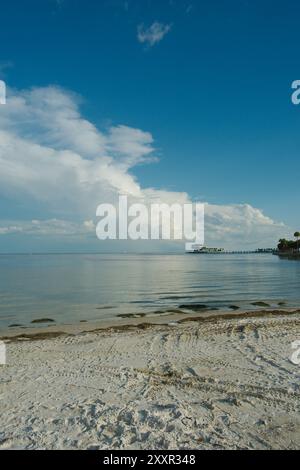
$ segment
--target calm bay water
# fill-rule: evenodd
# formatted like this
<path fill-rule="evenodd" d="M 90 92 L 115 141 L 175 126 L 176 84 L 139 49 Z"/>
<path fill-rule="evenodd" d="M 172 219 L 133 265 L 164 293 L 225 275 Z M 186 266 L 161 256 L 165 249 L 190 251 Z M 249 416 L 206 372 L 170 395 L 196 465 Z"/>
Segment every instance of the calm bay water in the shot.
<path fill-rule="evenodd" d="M 263 301 L 275 306 L 282 302 L 291 307 L 300 305 L 300 262 L 284 260 L 272 255 L 166 255 L 114 254 L 86 255 L 0 255 L 0 329 L 15 324 L 29 326 L 32 320 L 45 317 L 54 319 L 58 324 L 111 318 L 121 314 L 141 313 L 146 314 L 179 308 L 184 304 L 204 304 L 210 308 L 229 309 L 233 305 L 243 308 L 255 308 L 254 302 Z"/>

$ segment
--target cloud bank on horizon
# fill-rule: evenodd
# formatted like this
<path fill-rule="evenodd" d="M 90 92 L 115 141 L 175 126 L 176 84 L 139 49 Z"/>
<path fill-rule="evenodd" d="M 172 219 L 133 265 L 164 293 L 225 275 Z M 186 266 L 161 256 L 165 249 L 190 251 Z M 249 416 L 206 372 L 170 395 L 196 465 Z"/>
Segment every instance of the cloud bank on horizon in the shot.
<path fill-rule="evenodd" d="M 30 236 L 57 237 L 64 236 L 93 236 L 96 240 L 95 227 L 96 219 L 95 215 L 98 204 L 106 202 L 116 204 L 120 194 L 127 194 L 131 202 L 187 203 L 192 201 L 187 193 L 152 187 L 143 188 L 131 171 L 136 165 L 150 163 L 156 160 L 153 136 L 148 132 L 123 125 L 112 126 L 104 130 L 100 130 L 81 115 L 78 96 L 61 88 L 50 86 L 49 87 L 9 92 L 9 98 L 6 105 L 0 107 L 0 194 L 6 200 L 12 215 L 8 220 L 2 220 L 0 224 L 0 237 L 15 234 Z M 206 244 L 228 247 L 273 246 L 277 239 L 289 231 L 283 223 L 278 223 L 267 216 L 259 209 L 247 204 L 220 205 L 206 203 Z M 20 204 L 27 209 L 27 213 L 37 207 L 42 208 L 44 216 L 41 220 L 21 220 L 14 217 L 14 208 Z"/>

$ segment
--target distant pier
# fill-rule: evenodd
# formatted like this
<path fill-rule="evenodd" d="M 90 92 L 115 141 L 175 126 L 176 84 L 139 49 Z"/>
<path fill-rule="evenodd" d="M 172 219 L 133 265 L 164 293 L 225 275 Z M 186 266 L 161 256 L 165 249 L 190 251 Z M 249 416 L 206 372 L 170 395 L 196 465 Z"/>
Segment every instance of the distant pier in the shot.
<path fill-rule="evenodd" d="M 229 254 L 272 254 L 275 250 L 271 249 L 273 250 L 259 250 L 239 251 L 235 251 L 225 250 L 222 252 L 220 253 Z"/>
<path fill-rule="evenodd" d="M 240 254 L 244 255 L 249 254 L 272 254 L 276 253 L 276 250 L 271 248 L 266 249 L 246 250 L 228 250 L 213 248 L 208 248 L 202 247 L 204 248 L 199 248 L 186 251 L 186 253 L 193 254 Z"/>

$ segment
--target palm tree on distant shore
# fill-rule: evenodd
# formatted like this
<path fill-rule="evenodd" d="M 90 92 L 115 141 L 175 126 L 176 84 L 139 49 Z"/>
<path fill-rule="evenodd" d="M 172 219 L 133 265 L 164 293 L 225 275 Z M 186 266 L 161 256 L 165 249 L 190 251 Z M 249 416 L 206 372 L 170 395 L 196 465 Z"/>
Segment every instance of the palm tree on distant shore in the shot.
<path fill-rule="evenodd" d="M 299 242 L 300 232 L 298 231 L 297 230 L 294 234 L 295 239 L 296 237 L 297 243 L 297 251 L 299 251 Z"/>
<path fill-rule="evenodd" d="M 279 240 L 278 249 L 284 251 L 288 248 L 288 242 L 289 244 L 288 240 L 287 240 L 283 238 Z"/>

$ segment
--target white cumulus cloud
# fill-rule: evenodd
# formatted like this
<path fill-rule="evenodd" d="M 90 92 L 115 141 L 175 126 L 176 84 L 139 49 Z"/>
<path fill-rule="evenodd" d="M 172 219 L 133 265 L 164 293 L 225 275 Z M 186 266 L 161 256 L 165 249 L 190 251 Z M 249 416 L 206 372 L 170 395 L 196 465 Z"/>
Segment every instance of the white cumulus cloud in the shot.
<path fill-rule="evenodd" d="M 191 202 L 188 194 L 184 192 L 169 191 L 162 188 L 143 188 L 139 182 L 131 173 L 133 166 L 155 160 L 154 140 L 151 133 L 124 125 L 118 125 L 100 130 L 91 122 L 82 117 L 79 106 L 81 101 L 77 96 L 65 90 L 53 86 L 21 91 L 9 92 L 6 106 L 0 106 L 0 196 L 4 197 L 12 212 L 11 220 L 0 223 L 0 236 L 19 233 L 45 235 L 92 234 L 95 230 L 96 219 L 95 215 L 98 204 L 106 202 L 116 204 L 120 194 L 127 194 L 132 202 L 143 202 L 148 206 L 151 202 L 178 203 L 182 204 Z M 287 229 L 283 224 L 275 222 L 260 210 L 248 204 L 218 205 L 206 204 L 206 243 L 225 247 L 238 246 L 274 245 L 278 238 L 285 235 Z M 37 207 L 44 212 L 44 217 L 38 220 L 16 221 L 13 212 L 15 207 L 22 205 L 28 213 Z"/>

